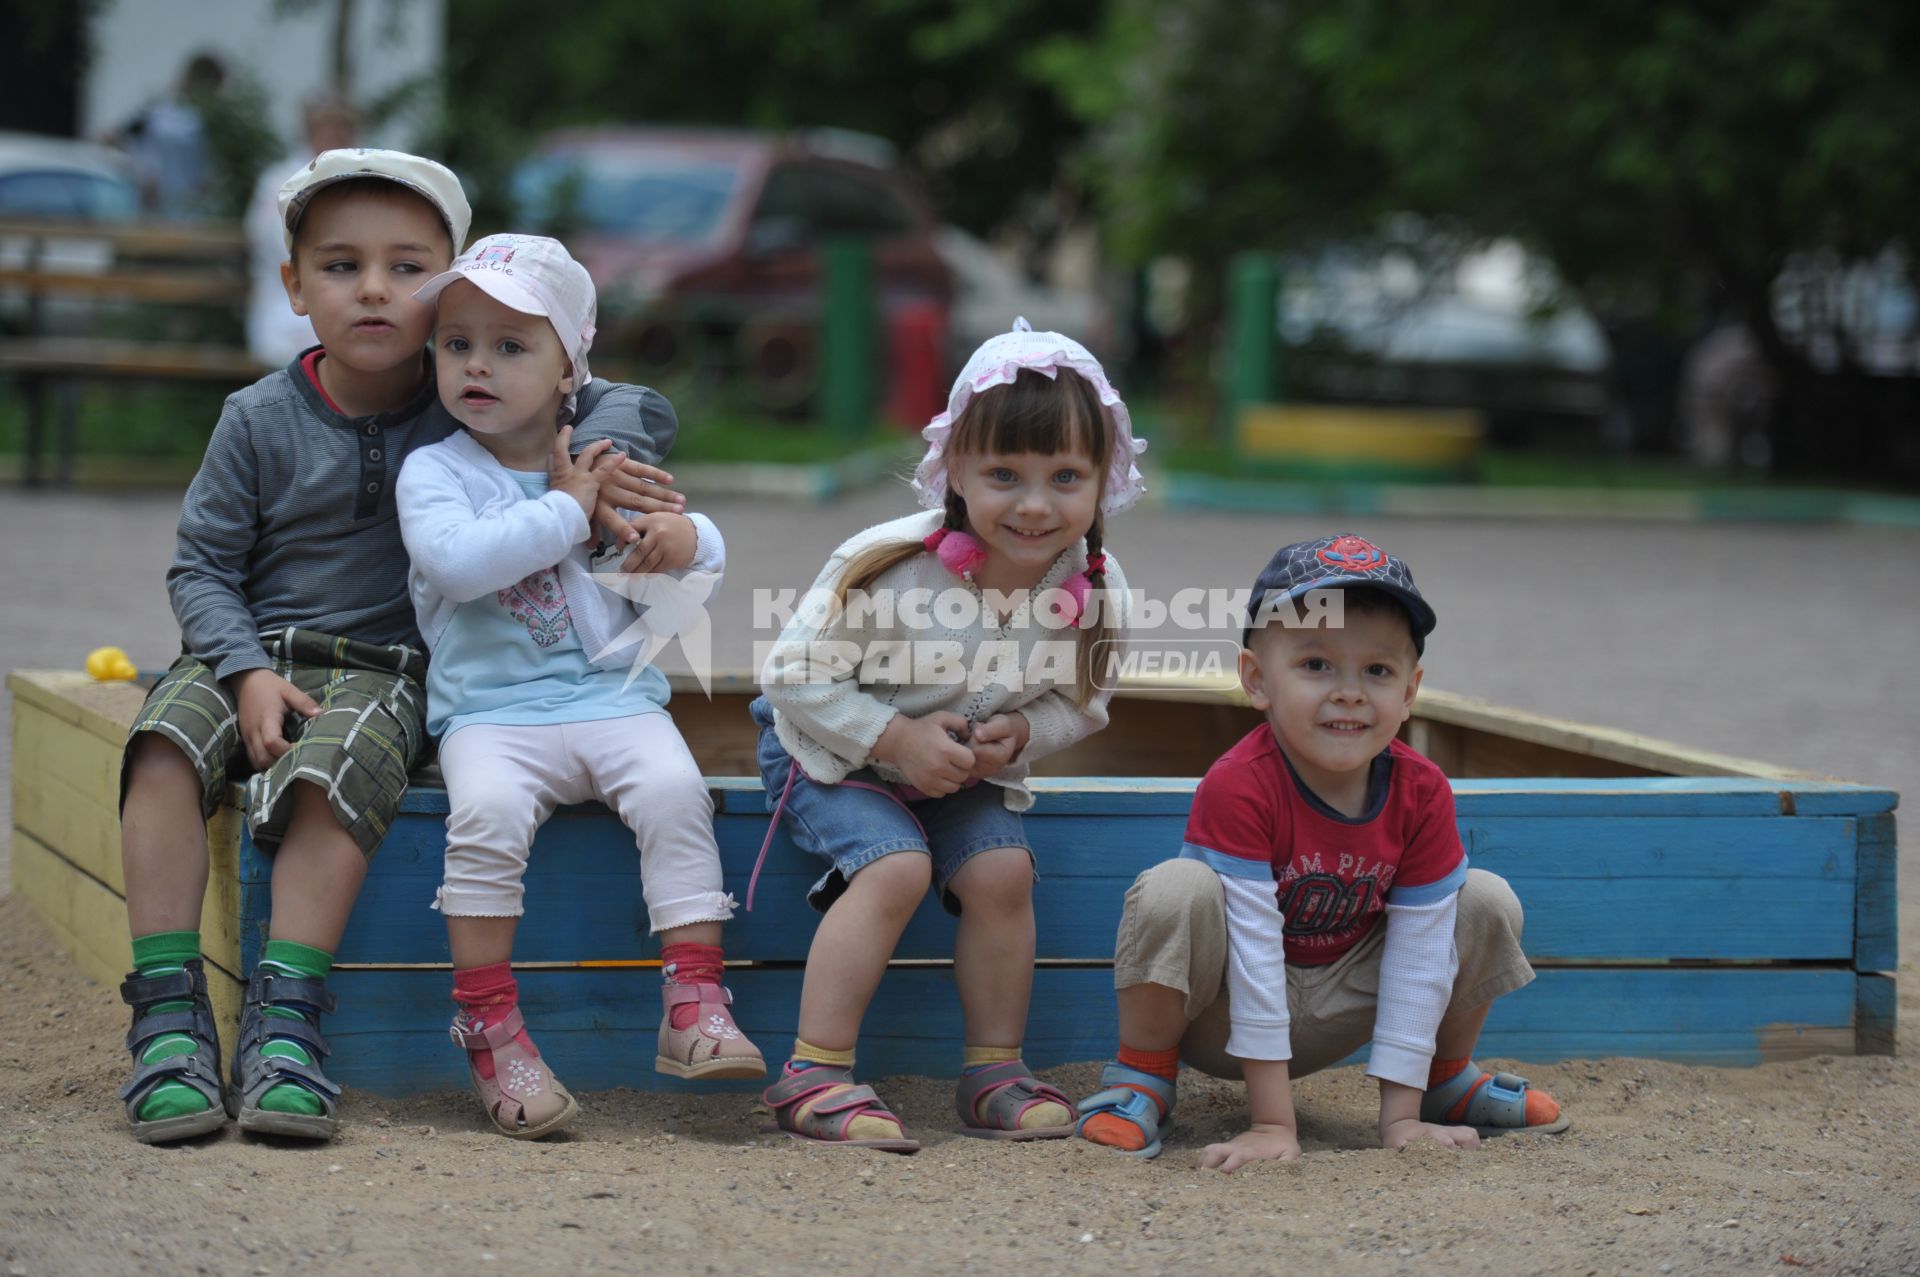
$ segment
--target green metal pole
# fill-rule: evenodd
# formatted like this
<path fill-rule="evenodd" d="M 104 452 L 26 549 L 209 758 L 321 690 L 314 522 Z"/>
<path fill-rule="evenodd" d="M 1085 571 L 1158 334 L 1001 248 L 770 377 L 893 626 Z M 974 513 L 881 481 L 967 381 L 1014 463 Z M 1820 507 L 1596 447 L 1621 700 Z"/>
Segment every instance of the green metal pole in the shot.
<path fill-rule="evenodd" d="M 1231 261 L 1229 283 L 1229 361 L 1225 425 L 1231 440 L 1235 432 L 1241 411 L 1249 405 L 1272 402 L 1278 393 L 1278 348 L 1277 325 L 1278 273 L 1275 259 L 1269 252 L 1242 252 Z"/>
<path fill-rule="evenodd" d="M 833 433 L 850 440 L 863 436 L 872 424 L 875 344 L 871 254 L 868 242 L 856 239 L 836 239 L 824 245 L 825 277 L 823 403 L 825 423 Z"/>

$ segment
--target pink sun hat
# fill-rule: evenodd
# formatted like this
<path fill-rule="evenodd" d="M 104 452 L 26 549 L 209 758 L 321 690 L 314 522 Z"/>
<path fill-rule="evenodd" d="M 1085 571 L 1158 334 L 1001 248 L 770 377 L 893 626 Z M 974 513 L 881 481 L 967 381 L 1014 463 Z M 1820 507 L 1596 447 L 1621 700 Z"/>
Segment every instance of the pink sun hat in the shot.
<path fill-rule="evenodd" d="M 451 283 L 465 279 L 507 307 L 524 314 L 547 317 L 559 337 L 573 367 L 576 394 L 590 379 L 586 356 L 594 336 L 597 311 L 596 291 L 591 277 L 559 241 L 548 237 L 508 233 L 491 235 L 478 240 L 454 261 L 448 270 L 429 279 L 414 295 L 415 299 L 432 305 Z"/>
<path fill-rule="evenodd" d="M 996 386 L 1011 384 L 1022 370 L 1031 369 L 1052 378 L 1064 367 L 1079 375 L 1093 387 L 1114 423 L 1115 435 L 1113 454 L 1101 501 L 1101 513 L 1110 515 L 1131 508 L 1146 490 L 1135 459 L 1148 448 L 1147 442 L 1133 437 L 1129 412 L 1095 357 L 1078 342 L 1057 332 L 1035 332 L 1024 318 L 1017 318 L 1011 331 L 986 340 L 972 355 L 953 385 L 946 410 L 935 416 L 921 432 L 930 447 L 915 471 L 913 485 L 921 505 L 932 510 L 944 507 L 948 489 L 946 446 L 952 427 L 974 395 Z"/>

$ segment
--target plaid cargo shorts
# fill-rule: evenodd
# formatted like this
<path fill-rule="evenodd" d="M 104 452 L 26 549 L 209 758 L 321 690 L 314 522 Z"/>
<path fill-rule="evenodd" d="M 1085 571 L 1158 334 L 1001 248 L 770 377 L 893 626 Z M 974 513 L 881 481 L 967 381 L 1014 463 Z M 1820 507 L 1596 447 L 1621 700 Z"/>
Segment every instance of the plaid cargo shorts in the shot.
<path fill-rule="evenodd" d="M 195 767 L 201 781 L 203 813 L 209 815 L 226 799 L 229 780 L 245 777 L 245 817 L 256 844 L 269 851 L 276 848 L 292 815 L 292 783 L 307 779 L 326 793 L 337 819 L 370 858 L 389 827 L 412 770 L 426 755 L 425 656 L 410 647 L 373 645 L 308 630 L 289 628 L 260 636 L 273 671 L 319 703 L 322 713 L 310 719 L 289 714 L 283 730 L 292 747 L 266 771 L 252 774 L 239 728 L 236 698 L 206 665 L 184 654 L 151 691 L 129 733 L 129 745 L 143 732 L 158 732 L 179 746 Z M 128 750 L 123 759 L 122 794 L 124 798 Z"/>

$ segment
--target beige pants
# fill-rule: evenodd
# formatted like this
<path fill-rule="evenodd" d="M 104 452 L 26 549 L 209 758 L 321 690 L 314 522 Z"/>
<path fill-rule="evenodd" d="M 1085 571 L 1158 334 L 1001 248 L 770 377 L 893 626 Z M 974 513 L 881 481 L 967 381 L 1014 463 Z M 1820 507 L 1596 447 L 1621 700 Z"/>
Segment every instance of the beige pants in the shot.
<path fill-rule="evenodd" d="M 1181 1058 L 1190 1066 L 1217 1078 L 1241 1079 L 1241 1062 L 1224 1051 L 1230 1029 L 1230 1006 L 1224 980 L 1228 940 L 1223 889 L 1217 873 L 1199 860 L 1170 860 L 1141 873 L 1126 895 L 1116 944 L 1115 989 L 1150 983 L 1182 991 L 1190 1024 L 1180 1043 Z M 1324 966 L 1287 965 L 1292 1051 L 1289 1074 L 1296 1078 L 1335 1064 L 1372 1040 L 1380 964 L 1386 929 L 1384 920 L 1337 960 Z M 1447 1014 L 1472 1010 L 1529 983 L 1535 975 L 1520 946 L 1523 917 L 1519 901 L 1504 878 L 1471 868 L 1459 896 L 1454 942 L 1459 964 Z"/>

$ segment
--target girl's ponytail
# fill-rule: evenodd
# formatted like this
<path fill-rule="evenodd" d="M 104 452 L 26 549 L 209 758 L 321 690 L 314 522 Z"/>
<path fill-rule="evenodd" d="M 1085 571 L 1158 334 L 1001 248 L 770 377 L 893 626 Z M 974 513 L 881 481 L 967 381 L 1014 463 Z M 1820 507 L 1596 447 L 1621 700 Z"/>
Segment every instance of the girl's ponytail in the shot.
<path fill-rule="evenodd" d="M 1098 510 L 1086 535 L 1088 569 L 1086 573 L 1092 597 L 1097 600 L 1099 626 L 1079 629 L 1076 668 L 1075 703 L 1083 709 L 1105 685 L 1098 668 L 1104 643 L 1110 644 L 1106 650 L 1110 657 L 1113 653 L 1112 641 L 1117 638 L 1119 631 L 1116 615 L 1120 601 L 1103 597 L 1101 593 L 1105 588 L 1105 558 L 1103 544 L 1103 516 Z"/>

